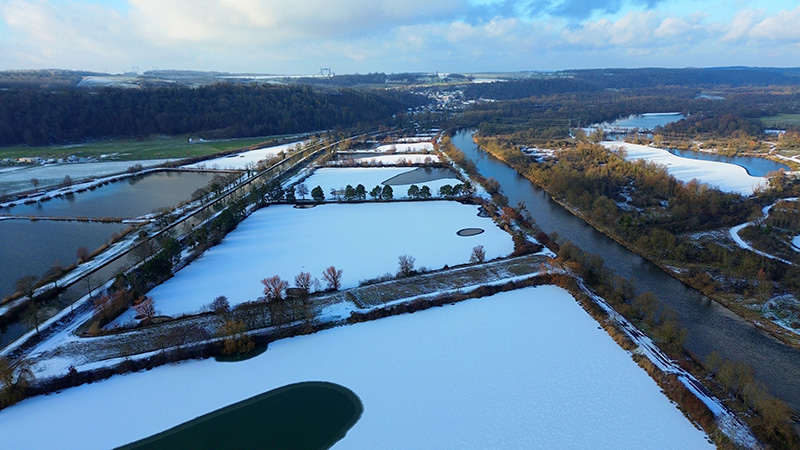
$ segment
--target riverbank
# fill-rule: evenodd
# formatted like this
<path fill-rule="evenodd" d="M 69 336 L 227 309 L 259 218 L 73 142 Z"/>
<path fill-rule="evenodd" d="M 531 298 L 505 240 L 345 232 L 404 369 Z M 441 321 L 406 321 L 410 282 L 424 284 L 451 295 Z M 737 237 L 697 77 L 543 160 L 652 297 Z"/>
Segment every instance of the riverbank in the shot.
<path fill-rule="evenodd" d="M 644 252 L 583 212 L 569 205 L 562 199 L 556 197 L 544 186 L 537 184 L 518 168 L 516 168 L 505 158 L 503 154 L 482 148 L 486 152 L 513 168 L 522 176 L 549 194 L 554 201 L 607 237 L 652 263 L 668 275 L 715 301 L 726 308 L 790 347 L 800 350 L 800 336 L 784 328 L 758 313 L 741 305 L 719 293 L 708 292 L 687 276 L 691 267 L 677 264 L 673 261 L 668 261 L 651 254 Z"/>

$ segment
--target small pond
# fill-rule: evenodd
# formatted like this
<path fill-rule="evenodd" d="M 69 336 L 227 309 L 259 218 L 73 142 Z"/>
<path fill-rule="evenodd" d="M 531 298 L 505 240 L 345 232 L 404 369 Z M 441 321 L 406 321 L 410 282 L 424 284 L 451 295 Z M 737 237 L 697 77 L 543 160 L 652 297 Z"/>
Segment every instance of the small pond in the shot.
<path fill-rule="evenodd" d="M 363 406 L 356 394 L 342 386 L 326 382 L 303 382 L 282 387 L 220 409 L 148 438 L 126 445 L 121 449 L 196 449 L 200 448 L 241 449 L 269 448 L 274 449 L 320 449 L 329 448 L 344 437 L 347 432 L 361 417 Z"/>
<path fill-rule="evenodd" d="M 637 128 L 641 130 L 648 130 L 652 131 L 655 127 L 661 126 L 678 121 L 687 117 L 680 113 L 647 113 L 638 115 L 632 115 L 628 117 L 619 119 L 613 122 L 603 124 L 600 126 L 616 129 L 632 129 Z"/>
<path fill-rule="evenodd" d="M 25 204 L 7 208 L 0 208 L 0 214 L 20 216 L 79 217 L 105 217 L 128 218 L 148 214 L 160 208 L 173 207 L 181 202 L 189 199 L 194 191 L 207 185 L 216 174 L 197 172 L 161 171 L 114 182 L 96 189 L 32 204 Z"/>
<path fill-rule="evenodd" d="M 446 168 L 426 168 L 418 168 L 395 176 L 383 182 L 383 184 L 392 186 L 399 185 L 406 185 L 418 183 L 422 183 L 434 181 L 442 179 L 458 179 L 458 175 L 450 169 Z"/>

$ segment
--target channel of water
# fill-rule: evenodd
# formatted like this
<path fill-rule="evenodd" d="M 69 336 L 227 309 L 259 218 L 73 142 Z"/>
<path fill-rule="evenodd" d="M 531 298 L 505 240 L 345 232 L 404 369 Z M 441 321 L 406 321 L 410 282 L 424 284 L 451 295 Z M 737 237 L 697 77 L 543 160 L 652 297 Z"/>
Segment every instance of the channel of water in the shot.
<path fill-rule="evenodd" d="M 496 178 L 512 206 L 522 201 L 540 228 L 546 233 L 557 232 L 561 237 L 574 243 L 585 251 L 600 255 L 608 266 L 621 276 L 632 279 L 640 292 L 653 291 L 661 301 L 675 309 L 688 333 L 687 348 L 703 358 L 716 349 L 723 357 L 749 364 L 754 368 L 758 379 L 775 395 L 785 401 L 795 410 L 800 410 L 800 351 L 786 346 L 719 304 L 665 273 L 658 267 L 599 232 L 555 202 L 548 194 L 501 161 L 479 149 L 472 139 L 473 131 L 460 131 L 453 136 L 452 142 L 474 162 L 482 176 Z"/>

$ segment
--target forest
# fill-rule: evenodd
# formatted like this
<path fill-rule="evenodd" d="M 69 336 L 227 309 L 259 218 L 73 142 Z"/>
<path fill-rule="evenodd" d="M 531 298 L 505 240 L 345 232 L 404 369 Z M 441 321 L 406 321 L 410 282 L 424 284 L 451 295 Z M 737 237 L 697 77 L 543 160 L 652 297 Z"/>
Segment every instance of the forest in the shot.
<path fill-rule="evenodd" d="M 157 134 L 176 135 L 190 133 L 207 139 L 273 135 L 352 127 L 364 123 L 386 122 L 395 114 L 422 103 L 425 98 L 398 91 L 374 91 L 347 89 L 320 91 L 308 86 L 287 86 L 260 84 L 243 85 L 221 83 L 202 87 L 155 87 L 139 89 L 110 89 L 90 90 L 70 88 L 58 89 L 0 89 L 0 146 L 22 144 L 31 146 L 72 143 L 105 138 L 136 138 Z"/>

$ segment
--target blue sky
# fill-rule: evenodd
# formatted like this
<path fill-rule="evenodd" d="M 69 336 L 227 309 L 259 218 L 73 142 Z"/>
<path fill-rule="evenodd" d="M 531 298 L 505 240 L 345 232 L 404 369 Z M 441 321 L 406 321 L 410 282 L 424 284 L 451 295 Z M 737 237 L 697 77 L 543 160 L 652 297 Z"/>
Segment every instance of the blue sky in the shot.
<path fill-rule="evenodd" d="M 800 66 L 800 5 L 795 1 L 718 0 L 714 1 L 674 0 L 199 0 L 0 0 L 0 70 L 17 69 L 56 68 L 122 72 L 137 66 L 141 71 L 156 68 L 292 74 L 310 74 L 328 66 L 336 73 L 399 72 L 485 72 L 610 67 Z"/>

